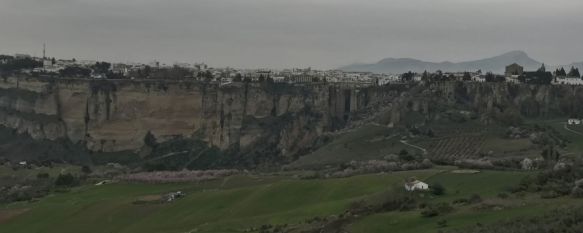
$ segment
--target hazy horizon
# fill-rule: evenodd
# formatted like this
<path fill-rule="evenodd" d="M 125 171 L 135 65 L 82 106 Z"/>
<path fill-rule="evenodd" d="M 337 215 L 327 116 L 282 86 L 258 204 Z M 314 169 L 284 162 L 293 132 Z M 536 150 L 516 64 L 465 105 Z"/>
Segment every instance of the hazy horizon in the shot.
<path fill-rule="evenodd" d="M 26 53 L 42 56 L 42 44 L 46 42 L 48 56 L 67 58 L 146 62 L 157 60 L 168 63 L 179 62 L 205 62 L 212 66 L 222 67 L 263 68 L 312 67 L 326 69 L 361 62 L 374 62 L 387 57 L 404 57 L 436 62 L 447 61 L 456 62 L 485 58 L 516 50 L 526 51 L 532 58 L 548 64 L 563 65 L 583 61 L 583 45 L 579 42 L 583 37 L 583 13 L 583 0 L 558 0 L 551 2 L 540 0 L 396 0 L 392 1 L 372 0 L 351 1 L 345 0 L 166 0 L 51 0 L 0 0 L 0 54 Z"/>

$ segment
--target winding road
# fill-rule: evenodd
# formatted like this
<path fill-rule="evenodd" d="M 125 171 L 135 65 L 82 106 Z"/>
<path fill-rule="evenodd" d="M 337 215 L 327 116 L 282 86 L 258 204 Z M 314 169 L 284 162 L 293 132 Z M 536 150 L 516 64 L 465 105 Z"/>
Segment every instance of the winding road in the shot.
<path fill-rule="evenodd" d="M 426 149 L 419 146 L 418 146 L 411 144 L 404 140 L 400 140 L 401 143 L 406 145 L 420 150 L 425 154 L 427 154 L 427 150 Z"/>

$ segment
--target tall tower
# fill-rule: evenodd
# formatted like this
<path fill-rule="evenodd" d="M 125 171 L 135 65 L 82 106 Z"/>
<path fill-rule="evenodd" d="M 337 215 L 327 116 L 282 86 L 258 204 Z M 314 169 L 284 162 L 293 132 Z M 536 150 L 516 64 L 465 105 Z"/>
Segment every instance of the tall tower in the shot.
<path fill-rule="evenodd" d="M 46 43 L 43 43 L 43 59 L 46 59 Z"/>

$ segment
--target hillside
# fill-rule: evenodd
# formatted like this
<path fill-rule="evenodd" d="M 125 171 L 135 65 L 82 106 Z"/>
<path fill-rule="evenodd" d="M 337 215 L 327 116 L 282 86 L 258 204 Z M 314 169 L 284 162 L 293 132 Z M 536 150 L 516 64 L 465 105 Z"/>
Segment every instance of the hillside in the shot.
<path fill-rule="evenodd" d="M 531 58 L 524 51 L 513 51 L 497 56 L 478 60 L 454 63 L 455 62 L 430 62 L 408 58 L 387 58 L 373 64 L 356 64 L 345 66 L 338 69 L 348 71 L 363 71 L 381 73 L 389 73 L 398 74 L 410 71 L 417 72 L 421 72 L 425 71 L 432 72 L 439 70 L 446 72 L 474 71 L 481 70 L 485 72 L 490 71 L 497 73 L 503 73 L 505 66 L 514 63 L 524 66 L 526 70 L 534 70 L 541 66 L 542 63 Z"/>

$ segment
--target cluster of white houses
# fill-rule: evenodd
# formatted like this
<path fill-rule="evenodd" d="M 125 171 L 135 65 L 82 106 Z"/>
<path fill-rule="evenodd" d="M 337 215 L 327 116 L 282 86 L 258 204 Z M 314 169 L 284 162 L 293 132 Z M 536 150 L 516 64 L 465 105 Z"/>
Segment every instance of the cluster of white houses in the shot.
<path fill-rule="evenodd" d="M 184 78 L 197 78 L 197 73 L 205 72 L 211 74 L 213 81 L 223 84 L 228 84 L 241 78 L 247 79 L 251 81 L 259 81 L 268 79 L 278 83 L 308 83 L 317 82 L 340 83 L 350 83 L 362 85 L 378 85 L 380 86 L 393 83 L 400 83 L 404 82 L 403 74 L 390 74 L 366 72 L 350 72 L 338 70 L 332 70 L 322 71 L 309 68 L 301 69 L 285 69 L 281 70 L 269 69 L 248 69 L 220 68 L 212 68 L 203 63 L 183 63 L 165 64 L 155 61 L 147 64 L 139 63 L 117 63 L 111 64 L 110 70 L 114 73 L 119 74 L 126 78 L 133 78 L 132 75 L 138 71 L 146 69 L 169 69 L 178 67 L 190 71 L 191 75 L 184 76 Z M 40 58 L 32 58 L 42 62 L 43 66 L 27 72 L 41 72 L 56 73 L 70 66 L 77 66 L 86 68 L 90 68 L 97 63 L 97 61 L 87 60 L 77 60 L 73 59 L 69 60 Z M 486 82 L 487 75 L 479 71 L 476 72 L 460 72 L 438 73 L 442 77 L 448 77 L 448 80 L 454 80 L 476 82 Z M 526 72 L 523 67 L 517 64 L 512 64 L 507 67 L 504 75 L 506 82 L 519 82 L 520 78 L 537 72 Z M 574 77 L 553 75 L 553 80 L 550 84 L 583 85 L 583 80 L 579 77 Z M 428 73 L 410 73 L 411 76 L 405 82 L 422 82 Z M 17 53 L 16 58 L 31 58 L 31 56 Z M 104 76 L 99 74 L 91 74 L 92 78 L 104 78 Z"/>

